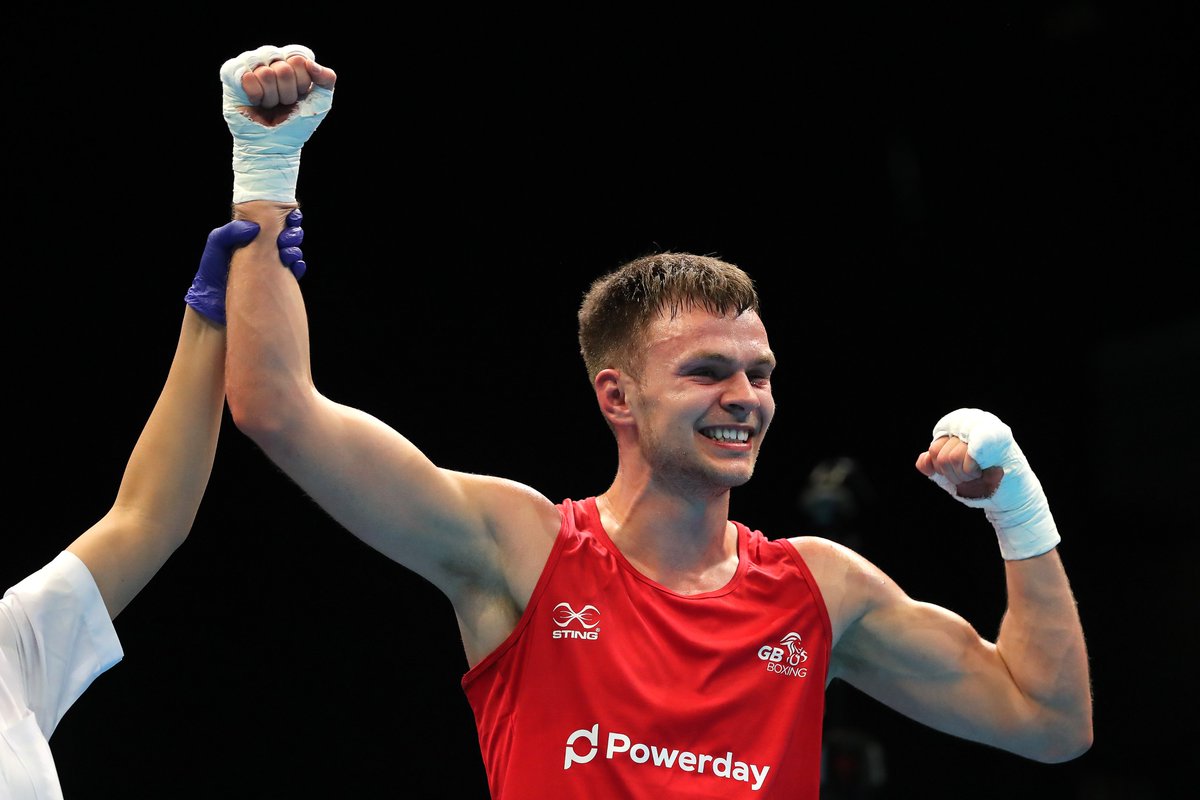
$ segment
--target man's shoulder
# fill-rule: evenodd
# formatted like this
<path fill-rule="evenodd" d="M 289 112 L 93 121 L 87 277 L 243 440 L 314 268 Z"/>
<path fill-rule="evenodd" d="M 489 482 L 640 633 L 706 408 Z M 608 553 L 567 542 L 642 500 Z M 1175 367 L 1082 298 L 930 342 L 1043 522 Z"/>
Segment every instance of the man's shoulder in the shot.
<path fill-rule="evenodd" d="M 799 536 L 786 539 L 801 555 L 814 573 L 835 570 L 843 578 L 853 574 L 873 574 L 878 572 L 878 568 L 855 550 L 837 541 L 819 536 Z"/>

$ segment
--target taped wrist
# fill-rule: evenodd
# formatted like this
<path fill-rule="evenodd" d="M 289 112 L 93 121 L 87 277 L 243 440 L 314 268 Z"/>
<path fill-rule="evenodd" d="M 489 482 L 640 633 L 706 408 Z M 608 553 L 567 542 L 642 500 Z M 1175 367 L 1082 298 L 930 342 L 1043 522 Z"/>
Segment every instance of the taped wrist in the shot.
<path fill-rule="evenodd" d="M 220 73 L 223 87 L 222 112 L 233 139 L 233 203 L 261 200 L 295 203 L 302 147 L 331 108 L 333 90 L 314 85 L 311 91 L 297 102 L 287 118 L 273 126 L 266 126 L 246 116 L 242 109 L 251 105 L 241 85 L 242 75 L 258 67 L 298 54 L 315 61 L 313 51 L 301 45 L 273 46 L 267 45 L 225 61 Z"/>
<path fill-rule="evenodd" d="M 960 409 L 943 417 L 933 428 L 933 440 L 946 436 L 954 436 L 967 443 L 969 454 L 982 468 L 1001 467 L 1004 471 L 1000 484 L 990 497 L 977 499 L 960 497 L 952 483 L 941 475 L 934 475 L 933 479 L 959 501 L 971 507 L 982 508 L 995 530 L 1004 560 L 1020 560 L 1044 554 L 1058 545 L 1061 539 L 1042 487 L 1012 435 L 1011 428 L 993 414 L 977 409 Z"/>

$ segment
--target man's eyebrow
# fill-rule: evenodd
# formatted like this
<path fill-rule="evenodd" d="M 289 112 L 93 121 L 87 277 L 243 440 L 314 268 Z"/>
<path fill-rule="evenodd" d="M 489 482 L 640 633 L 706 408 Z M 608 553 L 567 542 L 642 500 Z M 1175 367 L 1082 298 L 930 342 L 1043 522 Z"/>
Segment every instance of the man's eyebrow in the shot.
<path fill-rule="evenodd" d="M 715 362 L 727 365 L 733 364 L 735 360 L 724 353 L 716 352 L 702 352 L 689 355 L 684 360 L 685 363 L 701 362 Z M 768 351 L 751 362 L 751 366 L 762 366 L 764 365 L 772 367 L 776 366 L 776 359 L 772 351 Z"/>

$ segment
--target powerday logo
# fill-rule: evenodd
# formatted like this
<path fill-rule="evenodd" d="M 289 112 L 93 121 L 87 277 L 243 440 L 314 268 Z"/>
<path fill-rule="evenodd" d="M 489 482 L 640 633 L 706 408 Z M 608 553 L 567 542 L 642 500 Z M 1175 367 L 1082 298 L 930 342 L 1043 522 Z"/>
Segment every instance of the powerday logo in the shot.
<path fill-rule="evenodd" d="M 552 609 L 552 620 L 558 629 L 552 631 L 552 637 L 556 639 L 571 639 L 594 640 L 599 638 L 600 611 L 596 606 L 589 604 L 582 607 L 579 611 L 575 611 L 569 603 L 561 602 Z"/>
<path fill-rule="evenodd" d="M 597 723 L 589 728 L 578 729 L 567 736 L 563 770 L 569 770 L 574 765 L 591 763 L 600 754 L 606 760 L 647 767 L 680 771 L 748 784 L 752 792 L 761 789 L 771 769 L 771 765 L 760 765 L 738 759 L 732 751 L 717 753 L 695 752 L 665 745 L 637 741 L 629 734 L 613 731 L 602 737 L 600 727 Z"/>

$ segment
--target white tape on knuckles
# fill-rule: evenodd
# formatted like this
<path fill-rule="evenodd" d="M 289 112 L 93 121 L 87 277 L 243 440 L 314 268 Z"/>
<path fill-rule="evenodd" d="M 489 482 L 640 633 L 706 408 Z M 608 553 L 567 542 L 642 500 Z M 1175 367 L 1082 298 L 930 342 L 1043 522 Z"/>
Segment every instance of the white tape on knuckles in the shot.
<path fill-rule="evenodd" d="M 274 46 L 266 45 L 226 61 L 220 72 L 223 86 L 222 111 L 233 138 L 232 164 L 234 175 L 233 200 L 235 204 L 255 200 L 295 202 L 301 151 L 303 146 L 331 108 L 333 89 L 316 86 L 298 102 L 290 115 L 280 123 L 269 127 L 252 120 L 241 109 L 251 104 L 241 84 L 242 77 L 254 68 L 299 55 L 315 61 L 313 50 L 301 45 Z"/>
<path fill-rule="evenodd" d="M 983 509 L 996 531 L 1002 555 L 1007 560 L 1019 560 L 1044 554 L 1055 547 L 1061 540 L 1040 482 L 1013 437 L 1011 428 L 992 413 L 973 408 L 963 408 L 947 414 L 933 427 L 933 440 L 946 436 L 954 436 L 967 443 L 969 455 L 984 469 L 991 467 L 1003 467 L 1004 474 L 998 487 L 990 497 L 976 499 L 960 497 L 952 483 L 936 473 L 931 479 L 956 499 L 968 506 Z"/>
<path fill-rule="evenodd" d="M 963 408 L 946 415 L 934 427 L 933 436 L 935 440 L 943 436 L 954 436 L 968 444 L 968 453 L 981 467 L 1000 466 L 1008 455 L 1010 448 L 1015 447 L 1011 428 L 990 412 L 972 408 Z"/>
<path fill-rule="evenodd" d="M 289 45 L 282 47 L 264 45 L 254 50 L 244 52 L 238 56 L 228 60 L 223 64 L 220 74 L 227 98 L 234 100 L 236 105 L 248 105 L 249 101 L 241 85 L 241 79 L 244 74 L 260 66 L 268 65 L 276 61 L 284 60 L 293 55 L 301 55 L 316 62 L 314 51 L 302 45 Z"/>

